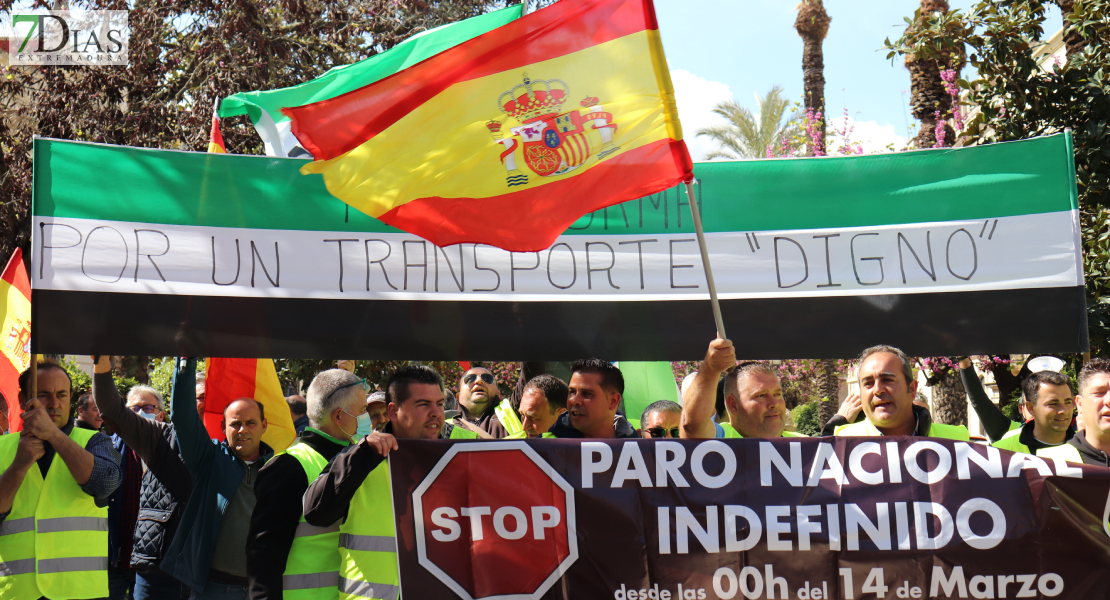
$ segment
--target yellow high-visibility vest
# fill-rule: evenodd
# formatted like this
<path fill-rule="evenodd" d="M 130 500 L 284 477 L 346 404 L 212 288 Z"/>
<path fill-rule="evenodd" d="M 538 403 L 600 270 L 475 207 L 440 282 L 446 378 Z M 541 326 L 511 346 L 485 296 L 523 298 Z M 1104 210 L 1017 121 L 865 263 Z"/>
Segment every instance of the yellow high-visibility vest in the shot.
<path fill-rule="evenodd" d="M 299 520 L 295 537 L 287 558 L 287 565 L 282 578 L 283 597 L 292 600 L 334 599 L 339 581 L 340 555 L 339 549 L 340 523 L 327 527 L 316 527 L 306 522 L 303 513 Z M 328 462 L 321 454 L 307 444 L 297 443 L 282 452 L 297 459 L 304 470 L 310 484 L 318 477 Z"/>
<path fill-rule="evenodd" d="M 881 433 L 869 420 L 865 419 L 857 423 L 838 426 L 835 430 L 835 436 L 855 437 L 853 436 L 872 437 L 882 436 Z M 971 439 L 966 427 L 931 423 L 928 437 L 967 441 Z"/>
<path fill-rule="evenodd" d="M 97 508 L 94 499 L 83 491 L 62 459 L 56 455 L 44 479 L 37 464 L 30 467 L 15 497 L 11 513 L 0 525 L 0 598 L 32 599 L 44 596 L 52 600 L 73 600 L 100 598 L 108 596 L 108 528 L 107 507 Z M 20 435 L 0 436 L 0 471 L 7 469 L 14 460 Z M 68 437 L 83 448 L 97 432 L 74 427 Z"/>

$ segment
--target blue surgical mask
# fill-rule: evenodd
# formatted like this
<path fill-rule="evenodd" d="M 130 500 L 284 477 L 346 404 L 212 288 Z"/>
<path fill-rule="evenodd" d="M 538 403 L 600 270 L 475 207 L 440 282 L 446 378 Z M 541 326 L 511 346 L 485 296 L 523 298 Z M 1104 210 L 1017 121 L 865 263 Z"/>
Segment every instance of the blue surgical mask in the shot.
<path fill-rule="evenodd" d="M 374 432 L 373 422 L 368 412 L 363 413 L 356 416 L 344 410 L 341 411 L 355 418 L 357 423 L 355 432 L 351 437 L 352 441 L 362 440 L 360 439 Z"/>
<path fill-rule="evenodd" d="M 140 410 L 139 414 L 146 419 L 155 420 L 157 415 L 153 413 L 149 413 L 141 411 Z"/>

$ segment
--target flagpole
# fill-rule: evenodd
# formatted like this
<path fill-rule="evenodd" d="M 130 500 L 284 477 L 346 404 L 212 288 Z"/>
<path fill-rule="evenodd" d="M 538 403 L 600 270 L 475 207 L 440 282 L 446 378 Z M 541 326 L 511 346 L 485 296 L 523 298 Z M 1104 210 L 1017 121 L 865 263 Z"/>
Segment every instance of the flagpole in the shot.
<path fill-rule="evenodd" d="M 528 8 L 528 4 L 529 0 L 522 0 L 522 6 L 521 17 L 522 17 L 528 14 L 529 10 Z"/>
<path fill-rule="evenodd" d="M 713 277 L 707 248 L 700 216 L 700 210 L 697 203 L 692 181 L 685 182 L 686 192 L 700 250 L 718 335 L 721 338 L 727 338 L 725 328 Z"/>

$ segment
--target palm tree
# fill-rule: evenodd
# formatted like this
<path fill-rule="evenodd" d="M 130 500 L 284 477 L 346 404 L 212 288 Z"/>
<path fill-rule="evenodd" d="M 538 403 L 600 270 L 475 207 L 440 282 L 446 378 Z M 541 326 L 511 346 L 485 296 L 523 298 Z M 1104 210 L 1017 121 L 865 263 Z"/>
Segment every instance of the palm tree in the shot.
<path fill-rule="evenodd" d="M 757 94 L 758 111 L 756 115 L 735 101 L 728 101 L 717 104 L 712 111 L 728 120 L 727 124 L 699 129 L 695 136 L 706 136 L 716 141 L 721 147 L 705 156 L 708 161 L 717 158 L 737 159 L 766 157 L 769 147 L 775 155 L 781 155 L 783 148 L 796 149 L 796 139 L 801 133 L 797 123 L 788 118 L 789 101 L 784 97 L 782 87 L 776 85 L 761 99 Z"/>
<path fill-rule="evenodd" d="M 910 72 L 911 80 L 911 113 L 921 124 L 918 134 L 911 144 L 919 149 L 933 147 L 937 141 L 936 130 L 938 123 L 938 112 L 945 131 L 943 146 L 952 146 L 956 140 L 955 132 L 944 120 L 951 116 L 952 98 L 945 89 L 941 76 L 941 70 L 955 69 L 957 78 L 966 61 L 965 56 L 961 54 L 943 54 L 940 60 L 924 57 L 916 57 L 911 54 L 906 55 L 905 65 Z M 921 0 L 920 7 L 913 22 L 907 26 L 907 32 L 923 27 L 935 13 L 947 13 L 949 9 L 948 0 Z"/>
<path fill-rule="evenodd" d="M 826 37 L 831 20 L 824 8 L 822 0 L 802 0 L 798 7 L 798 14 L 795 24 L 795 28 L 799 36 L 803 38 L 804 46 L 802 63 L 805 95 L 804 104 L 807 113 L 822 116 L 816 120 L 817 131 L 824 131 L 827 120 L 824 108 L 824 91 L 825 81 L 823 73 L 823 41 Z M 821 136 L 810 150 L 811 155 L 825 155 L 825 136 Z"/>

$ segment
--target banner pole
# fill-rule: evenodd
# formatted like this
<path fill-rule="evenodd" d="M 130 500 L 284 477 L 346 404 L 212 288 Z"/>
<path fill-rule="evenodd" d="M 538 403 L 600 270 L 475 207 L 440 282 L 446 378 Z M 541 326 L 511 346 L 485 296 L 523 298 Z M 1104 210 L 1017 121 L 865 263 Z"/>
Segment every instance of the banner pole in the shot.
<path fill-rule="evenodd" d="M 522 0 L 522 4 L 521 17 L 522 17 L 528 14 L 529 10 L 529 6 L 528 4 L 529 0 Z"/>
<path fill-rule="evenodd" d="M 696 233 L 710 296 L 711 304 L 719 338 L 727 338 L 725 328 L 713 277 L 707 248 L 698 207 L 692 181 L 685 184 L 688 201 Z"/>

